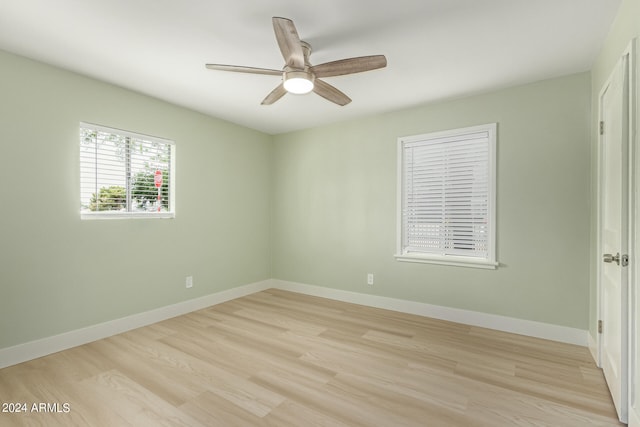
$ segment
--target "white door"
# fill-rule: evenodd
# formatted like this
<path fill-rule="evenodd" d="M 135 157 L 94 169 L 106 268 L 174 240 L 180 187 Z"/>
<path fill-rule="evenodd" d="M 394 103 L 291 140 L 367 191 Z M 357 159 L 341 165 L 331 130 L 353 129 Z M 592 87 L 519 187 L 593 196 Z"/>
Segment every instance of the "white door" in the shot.
<path fill-rule="evenodd" d="M 601 251 L 600 282 L 600 309 L 602 332 L 600 354 L 600 362 L 620 420 L 627 423 L 628 392 L 627 387 L 628 359 L 628 292 L 627 279 L 628 201 L 628 96 L 627 57 L 623 57 L 618 63 L 609 81 L 601 93 L 600 102 L 601 121 L 600 154 L 600 189 L 600 247 Z"/>

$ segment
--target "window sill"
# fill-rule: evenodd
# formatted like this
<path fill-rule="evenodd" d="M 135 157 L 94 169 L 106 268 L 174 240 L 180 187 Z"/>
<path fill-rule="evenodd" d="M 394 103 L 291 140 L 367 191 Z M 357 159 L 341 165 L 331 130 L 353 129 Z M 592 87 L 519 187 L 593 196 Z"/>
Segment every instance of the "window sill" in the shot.
<path fill-rule="evenodd" d="M 423 263 L 444 265 L 464 267 L 486 269 L 497 269 L 499 263 L 486 260 L 471 259 L 466 257 L 450 256 L 425 255 L 419 254 L 396 254 L 395 257 L 397 261 L 404 262 Z"/>
<path fill-rule="evenodd" d="M 92 212 L 81 212 L 80 216 L 82 220 L 90 220 L 113 219 L 171 219 L 175 218 L 175 212 L 163 212 L 159 213 L 155 212 L 99 212 L 100 213 Z"/>

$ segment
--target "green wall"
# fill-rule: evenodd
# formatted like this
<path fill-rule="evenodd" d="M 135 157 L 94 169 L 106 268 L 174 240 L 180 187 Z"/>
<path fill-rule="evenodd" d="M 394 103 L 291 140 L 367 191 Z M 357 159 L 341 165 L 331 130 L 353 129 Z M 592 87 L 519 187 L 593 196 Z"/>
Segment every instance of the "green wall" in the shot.
<path fill-rule="evenodd" d="M 273 276 L 279 279 L 363 293 L 367 293 L 584 329 L 588 327 L 590 174 L 590 74 L 584 73 L 490 93 L 277 136 L 274 141 L 272 204 Z M 396 147 L 397 137 L 487 123 L 498 122 L 497 223 L 497 251 L 500 268 L 493 270 L 398 262 L 394 258 L 396 243 Z M 371 287 L 366 284 L 366 273 L 375 273 L 375 284 Z"/>
<path fill-rule="evenodd" d="M 6 347 L 266 279 L 270 277 L 269 209 L 271 136 L 212 118 L 129 91 L 7 53 L 0 52 L 0 199 L 2 203 L 0 221 L 0 348 Z M 80 120 L 171 139 L 176 141 L 176 218 L 169 220 L 79 220 L 79 124 Z M 185 289 L 186 275 L 194 275 L 194 288 Z"/>

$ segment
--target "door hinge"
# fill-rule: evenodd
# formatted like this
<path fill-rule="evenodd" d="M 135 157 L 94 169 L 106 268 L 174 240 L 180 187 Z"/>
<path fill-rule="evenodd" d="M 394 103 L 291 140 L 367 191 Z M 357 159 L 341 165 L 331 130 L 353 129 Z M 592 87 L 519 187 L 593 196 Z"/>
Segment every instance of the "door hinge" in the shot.
<path fill-rule="evenodd" d="M 604 134 L 604 121 L 600 121 L 599 124 L 599 134 L 602 135 Z"/>
<path fill-rule="evenodd" d="M 603 330 L 603 322 L 602 320 L 598 320 L 598 333 L 601 334 L 602 334 Z"/>

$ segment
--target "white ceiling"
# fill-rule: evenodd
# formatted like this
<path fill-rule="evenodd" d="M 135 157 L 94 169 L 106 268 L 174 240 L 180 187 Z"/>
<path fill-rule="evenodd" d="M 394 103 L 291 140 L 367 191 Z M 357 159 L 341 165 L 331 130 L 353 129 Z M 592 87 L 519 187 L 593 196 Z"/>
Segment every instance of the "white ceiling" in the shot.
<path fill-rule="evenodd" d="M 314 2 L 287 0 L 0 0 L 0 49 L 33 58 L 271 134 L 275 134 L 416 105 L 589 70 L 615 16 L 621 0 L 395 0 L 391 1 L 329 0 Z M 339 88 L 354 100 L 342 108 L 316 95 L 288 95 L 269 107 L 259 103 L 280 81 L 279 77 L 206 70 L 205 62 L 282 69 L 283 61 L 272 30 L 272 15 L 293 19 L 301 39 L 312 44 L 311 64 L 351 57 L 384 53 L 388 60 L 387 68 L 354 75 L 326 78 L 327 82 Z"/>

